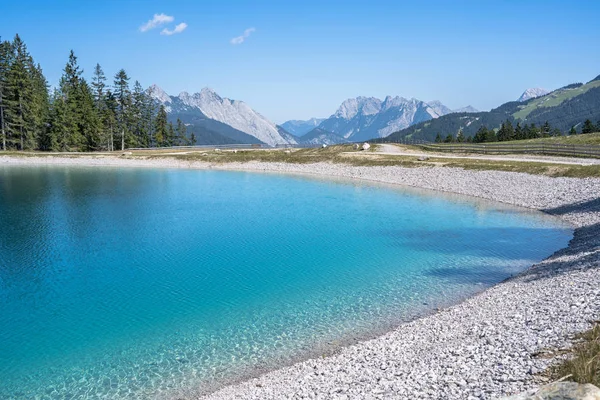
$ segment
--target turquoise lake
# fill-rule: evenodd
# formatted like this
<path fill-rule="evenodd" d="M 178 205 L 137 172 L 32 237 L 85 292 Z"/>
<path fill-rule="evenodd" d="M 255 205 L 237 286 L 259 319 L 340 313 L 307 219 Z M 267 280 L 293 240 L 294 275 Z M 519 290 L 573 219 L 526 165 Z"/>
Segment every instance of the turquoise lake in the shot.
<path fill-rule="evenodd" d="M 44 166 L 0 166 L 0 399 L 153 399 L 208 390 L 228 381 L 306 357 L 321 355 L 353 340 L 368 337 L 441 306 L 452 304 L 503 280 L 569 244 L 573 229 L 541 213 L 463 197 L 360 182 L 332 181 L 296 176 L 234 172 L 132 168 L 128 169 Z"/>

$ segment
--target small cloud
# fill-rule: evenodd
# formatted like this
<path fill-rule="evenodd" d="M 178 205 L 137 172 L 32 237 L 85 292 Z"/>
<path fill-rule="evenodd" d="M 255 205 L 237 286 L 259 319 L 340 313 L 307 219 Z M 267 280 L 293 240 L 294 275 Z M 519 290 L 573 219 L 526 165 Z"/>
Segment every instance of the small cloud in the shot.
<path fill-rule="evenodd" d="M 161 35 L 165 35 L 169 36 L 175 34 L 181 33 L 182 32 L 186 29 L 188 25 L 186 23 L 182 22 L 182 23 L 176 25 L 174 29 L 172 30 L 167 29 L 169 28 L 165 28 L 161 31 Z"/>
<path fill-rule="evenodd" d="M 235 37 L 230 40 L 230 43 L 234 45 L 238 45 L 243 43 L 252 33 L 256 31 L 256 29 L 254 28 L 247 28 L 241 36 Z"/>
<path fill-rule="evenodd" d="M 166 23 L 169 23 L 174 21 L 174 17 L 163 13 L 159 14 L 154 14 L 153 18 L 139 28 L 140 32 L 145 32 L 147 31 L 155 28 Z"/>

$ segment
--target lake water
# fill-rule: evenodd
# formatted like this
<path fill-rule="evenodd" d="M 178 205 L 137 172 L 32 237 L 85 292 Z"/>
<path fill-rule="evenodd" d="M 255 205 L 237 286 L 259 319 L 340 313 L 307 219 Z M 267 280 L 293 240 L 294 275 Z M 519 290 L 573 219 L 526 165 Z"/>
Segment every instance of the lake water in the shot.
<path fill-rule="evenodd" d="M 0 166 L 0 399 L 138 399 L 159 398 L 206 389 L 259 368 L 271 368 L 302 357 L 318 355 L 348 341 L 370 335 L 442 305 L 453 303 L 513 275 L 569 243 L 573 230 L 543 214 L 472 199 L 372 184 L 252 173 L 191 170 Z"/>

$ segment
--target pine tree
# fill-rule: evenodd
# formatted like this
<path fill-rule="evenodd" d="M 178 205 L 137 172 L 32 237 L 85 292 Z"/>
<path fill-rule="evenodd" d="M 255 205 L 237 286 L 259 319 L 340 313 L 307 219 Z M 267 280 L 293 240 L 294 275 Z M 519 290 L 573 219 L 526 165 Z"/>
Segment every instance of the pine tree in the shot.
<path fill-rule="evenodd" d="M 65 115 L 61 115 L 62 121 L 57 125 L 62 129 L 67 130 L 57 135 L 58 145 L 61 151 L 79 151 L 84 147 L 85 139 L 81 131 L 80 121 L 84 118 L 82 113 L 83 93 L 81 89 L 83 71 L 79 67 L 76 56 L 71 49 L 69 59 L 63 71 L 63 75 L 60 81 L 60 89 L 59 93 L 64 103 L 64 111 L 62 108 L 63 104 L 59 104 L 60 110 Z"/>
<path fill-rule="evenodd" d="M 107 90 L 105 98 L 105 105 L 106 107 L 102 116 L 104 126 L 108 129 L 108 133 L 105 138 L 107 145 L 107 149 L 110 151 L 114 151 L 114 134 L 117 127 L 117 114 L 118 104 L 117 100 L 111 90 Z"/>
<path fill-rule="evenodd" d="M 125 150 L 125 137 L 128 132 L 129 125 L 128 120 L 129 115 L 127 114 L 131 105 L 131 94 L 129 88 L 129 78 L 125 70 L 121 69 L 115 76 L 114 83 L 114 93 L 117 104 L 117 115 L 116 113 L 118 127 L 121 137 L 121 150 Z"/>
<path fill-rule="evenodd" d="M 2 150 L 6 151 L 7 147 L 6 143 L 7 135 L 5 124 L 5 115 L 7 84 L 8 74 L 11 58 L 11 44 L 7 41 L 0 41 L 0 134 L 2 137 Z"/>
<path fill-rule="evenodd" d="M 147 136 L 145 147 L 150 147 L 154 145 L 154 120 L 156 113 L 156 108 L 155 103 L 153 99 L 146 90 L 143 93 L 143 101 L 141 114 L 142 118 L 142 123 L 144 126 L 144 131 Z"/>
<path fill-rule="evenodd" d="M 93 95 L 95 107 L 98 115 L 100 129 L 98 141 L 99 141 L 97 148 L 99 150 L 105 149 L 110 151 L 110 140 L 109 125 L 110 113 L 107 107 L 107 95 L 108 91 L 106 88 L 106 81 L 107 79 L 101 66 L 97 63 L 94 69 L 91 84 L 90 84 Z"/>
<path fill-rule="evenodd" d="M 194 146 L 195 144 L 196 146 L 197 141 L 196 136 L 194 132 L 192 132 L 190 136 L 190 145 Z"/>
<path fill-rule="evenodd" d="M 522 140 L 525 138 L 523 129 L 520 124 L 520 122 L 517 122 L 515 129 L 515 140 Z"/>
<path fill-rule="evenodd" d="M 179 146 L 184 146 L 188 144 L 186 130 L 187 132 L 187 129 L 185 125 L 178 117 L 176 124 L 176 145 Z"/>
<path fill-rule="evenodd" d="M 435 143 L 440 143 L 442 142 L 442 138 L 439 132 L 436 136 L 435 141 Z"/>
<path fill-rule="evenodd" d="M 65 150 L 68 145 L 68 136 L 69 128 L 67 121 L 67 106 L 63 95 L 60 89 L 55 89 L 51 98 L 49 116 L 50 124 L 47 135 L 46 134 L 41 143 L 42 150 L 55 151 Z"/>
<path fill-rule="evenodd" d="M 547 120 L 541 128 L 541 135 L 543 138 L 550 137 L 551 135 L 551 127 L 548 121 Z"/>
<path fill-rule="evenodd" d="M 453 136 L 450 134 L 448 134 L 444 140 L 445 143 L 452 143 L 454 140 Z"/>
<path fill-rule="evenodd" d="M 477 131 L 473 139 L 474 144 L 475 143 L 482 143 L 486 141 L 488 134 L 488 130 L 485 126 L 481 126 Z"/>
<path fill-rule="evenodd" d="M 506 128 L 505 123 L 502 123 L 500 129 L 498 130 L 497 137 L 498 141 L 504 141 L 508 140 L 506 131 L 507 132 Z"/>
<path fill-rule="evenodd" d="M 458 143 L 462 143 L 466 140 L 465 139 L 462 128 L 460 128 L 456 138 L 456 140 Z"/>
<path fill-rule="evenodd" d="M 30 130 L 31 126 L 30 120 L 31 114 L 30 108 L 32 103 L 34 87 L 32 75 L 30 57 L 23 41 L 16 35 L 11 45 L 12 59 L 7 72 L 6 97 L 6 110 L 5 114 L 8 137 L 7 142 L 14 148 L 21 150 L 28 148 L 32 148 L 35 144 L 36 139 Z"/>
<path fill-rule="evenodd" d="M 572 126 L 569 131 L 569 133 L 568 131 L 569 135 L 576 135 L 577 133 L 575 127 L 576 126 Z"/>
<path fill-rule="evenodd" d="M 165 142 L 167 139 L 168 134 L 167 121 L 167 114 L 163 104 L 161 104 L 158 111 L 157 115 L 155 119 L 154 137 L 157 147 L 161 147 L 165 146 Z"/>
<path fill-rule="evenodd" d="M 148 147 L 150 143 L 151 126 L 148 122 L 147 118 L 151 119 L 152 115 L 148 115 L 146 108 L 148 103 L 146 97 L 147 95 L 138 81 L 135 81 L 133 90 L 131 110 L 129 114 L 130 116 L 135 139 L 135 143 L 127 143 L 131 146 Z"/>
<path fill-rule="evenodd" d="M 84 79 L 82 79 L 79 88 L 80 92 L 79 96 L 80 118 L 78 122 L 78 128 L 85 140 L 85 150 L 90 151 L 94 151 L 99 150 L 101 143 L 101 133 L 102 129 L 101 124 L 101 119 L 98 113 L 95 102 L 93 93 L 91 88 Z"/>
<path fill-rule="evenodd" d="M 96 64 L 93 74 L 91 85 L 94 95 L 94 99 L 96 103 L 98 108 L 100 109 L 102 104 L 105 100 L 106 77 L 103 70 L 100 65 L 101 64 Z"/>
<path fill-rule="evenodd" d="M 593 124 L 589 119 L 586 119 L 582 127 L 582 134 L 585 134 L 592 133 L 596 131 L 596 127 Z"/>
<path fill-rule="evenodd" d="M 175 138 L 175 131 L 172 122 L 169 122 L 168 125 L 167 136 L 165 141 L 165 145 L 168 147 L 173 146 Z"/>

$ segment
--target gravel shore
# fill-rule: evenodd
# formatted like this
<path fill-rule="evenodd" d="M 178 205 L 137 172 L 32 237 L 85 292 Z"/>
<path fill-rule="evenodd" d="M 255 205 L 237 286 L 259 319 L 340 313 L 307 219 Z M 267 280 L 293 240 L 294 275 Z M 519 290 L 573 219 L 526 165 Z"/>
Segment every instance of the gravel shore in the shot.
<path fill-rule="evenodd" d="M 457 305 L 403 325 L 380 337 L 344 348 L 339 353 L 327 358 L 307 360 L 222 389 L 204 398 L 216 399 L 489 399 L 517 393 L 538 386 L 542 381 L 538 374 L 552 362 L 551 357 L 540 357 L 539 354 L 569 346 L 573 334 L 589 328 L 592 322 L 600 318 L 600 178 L 558 178 L 500 171 L 475 171 L 438 167 L 411 168 L 393 167 L 360 167 L 329 163 L 297 164 L 252 162 L 248 163 L 213 164 L 166 159 L 143 160 L 118 158 L 0 157 L 0 163 L 21 164 L 100 165 L 245 170 L 268 172 L 299 173 L 362 179 L 458 193 L 536 209 L 558 216 L 576 227 L 574 238 L 568 246 L 516 277 L 495 286 Z"/>

